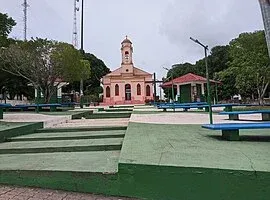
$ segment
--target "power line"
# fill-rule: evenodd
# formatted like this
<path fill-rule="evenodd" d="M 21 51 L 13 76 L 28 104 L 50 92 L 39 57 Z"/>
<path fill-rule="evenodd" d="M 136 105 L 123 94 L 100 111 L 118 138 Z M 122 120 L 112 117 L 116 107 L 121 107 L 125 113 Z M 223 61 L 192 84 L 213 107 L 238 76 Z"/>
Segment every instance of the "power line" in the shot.
<path fill-rule="evenodd" d="M 27 38 L 27 10 L 29 6 L 29 3 L 28 5 L 27 0 L 24 0 L 24 3 L 22 4 L 23 8 L 23 12 L 24 14 L 23 18 L 24 24 L 24 39 L 26 42 Z"/>

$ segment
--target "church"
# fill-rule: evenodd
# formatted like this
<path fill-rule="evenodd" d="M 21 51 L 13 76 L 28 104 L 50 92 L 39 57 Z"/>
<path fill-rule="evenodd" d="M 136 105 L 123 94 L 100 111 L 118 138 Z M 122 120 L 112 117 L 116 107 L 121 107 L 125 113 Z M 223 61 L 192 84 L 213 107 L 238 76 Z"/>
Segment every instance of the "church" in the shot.
<path fill-rule="evenodd" d="M 103 88 L 103 105 L 136 104 L 145 104 L 145 102 L 153 100 L 153 83 L 152 74 L 144 71 L 134 66 L 133 61 L 133 49 L 132 42 L 126 37 L 121 44 L 121 48 L 122 62 L 120 67 L 110 73 L 106 75 L 102 78 Z"/>

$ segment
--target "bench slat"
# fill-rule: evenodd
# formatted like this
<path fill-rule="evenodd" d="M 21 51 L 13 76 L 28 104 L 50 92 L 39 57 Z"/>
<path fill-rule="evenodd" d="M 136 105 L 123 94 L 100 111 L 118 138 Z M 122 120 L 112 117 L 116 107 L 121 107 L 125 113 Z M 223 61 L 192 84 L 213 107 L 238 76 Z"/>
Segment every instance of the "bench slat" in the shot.
<path fill-rule="evenodd" d="M 248 129 L 266 129 L 270 128 L 270 123 L 229 123 L 225 124 L 210 124 L 202 125 L 203 128 L 214 130 L 231 130 Z"/>

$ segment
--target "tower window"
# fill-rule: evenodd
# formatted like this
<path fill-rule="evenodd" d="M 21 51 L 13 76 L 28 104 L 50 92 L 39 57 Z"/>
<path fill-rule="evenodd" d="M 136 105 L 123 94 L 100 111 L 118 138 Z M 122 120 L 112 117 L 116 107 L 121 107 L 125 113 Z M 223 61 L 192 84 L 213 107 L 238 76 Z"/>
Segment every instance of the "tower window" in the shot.
<path fill-rule="evenodd" d="M 129 52 L 127 51 L 125 51 L 125 59 L 129 59 Z"/>

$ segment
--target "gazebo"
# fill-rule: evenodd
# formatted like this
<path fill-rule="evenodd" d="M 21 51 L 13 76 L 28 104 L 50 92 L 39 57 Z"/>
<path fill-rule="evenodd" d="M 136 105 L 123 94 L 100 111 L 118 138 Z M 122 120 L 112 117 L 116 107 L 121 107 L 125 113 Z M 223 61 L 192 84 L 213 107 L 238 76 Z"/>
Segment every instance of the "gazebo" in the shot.
<path fill-rule="evenodd" d="M 165 88 L 172 88 L 172 84 L 174 88 L 177 88 L 177 93 L 176 100 L 181 103 L 196 102 L 200 102 L 205 101 L 205 84 L 207 83 L 207 79 L 206 78 L 192 73 L 188 73 L 188 74 L 183 75 L 161 85 L 160 87 Z M 210 80 L 210 82 L 216 84 L 220 84 L 220 82 L 212 80 Z"/>

